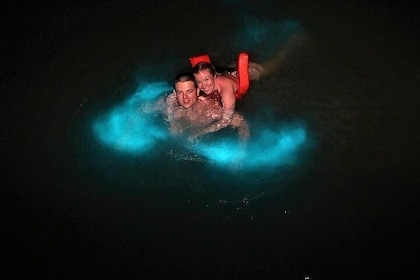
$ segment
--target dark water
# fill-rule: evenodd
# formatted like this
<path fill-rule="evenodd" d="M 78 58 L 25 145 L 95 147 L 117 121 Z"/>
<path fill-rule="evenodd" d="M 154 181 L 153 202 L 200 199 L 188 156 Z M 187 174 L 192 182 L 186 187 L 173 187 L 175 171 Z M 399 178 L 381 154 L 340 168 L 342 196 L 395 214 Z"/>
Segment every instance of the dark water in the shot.
<path fill-rule="evenodd" d="M 8 4 L 4 10 L 1 88 L 4 100 L 2 214 L 2 273 L 6 279 L 105 279 L 337 279 L 408 279 L 417 275 L 418 246 L 419 156 L 418 90 L 419 86 L 418 19 L 411 5 L 390 3 L 364 4 L 322 2 L 313 4 L 295 2 L 259 1 L 240 6 L 233 1 L 207 3 L 192 1 L 170 4 L 160 1 L 127 1 L 43 2 L 26 6 Z M 255 84 L 239 105 L 254 127 L 264 122 L 283 122 L 303 120 L 315 145 L 299 154 L 299 162 L 292 166 L 278 166 L 268 172 L 254 170 L 247 173 L 223 171 L 207 163 L 180 160 L 167 153 L 168 145 L 162 145 L 140 157 L 118 154 L 101 145 L 91 132 L 91 123 L 96 113 L 122 101 L 131 94 L 138 80 L 148 75 L 170 80 L 178 69 L 187 66 L 187 58 L 193 54 L 207 53 L 222 64 L 230 63 L 241 48 L 234 34 L 244 26 L 284 24 L 285 19 L 300 23 L 301 43 L 287 48 L 288 33 L 281 37 L 275 28 L 265 35 L 266 45 L 252 45 L 247 50 L 255 61 L 263 60 L 273 51 L 272 40 L 286 50 L 280 69 Z M 267 115 L 258 114 L 267 106 L 273 111 Z"/>

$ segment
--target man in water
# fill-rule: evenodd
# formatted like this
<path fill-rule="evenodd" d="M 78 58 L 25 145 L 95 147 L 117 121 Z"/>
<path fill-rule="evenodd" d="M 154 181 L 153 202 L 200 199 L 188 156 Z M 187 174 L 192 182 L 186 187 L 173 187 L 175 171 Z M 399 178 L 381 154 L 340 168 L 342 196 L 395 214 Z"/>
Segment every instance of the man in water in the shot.
<path fill-rule="evenodd" d="M 196 81 L 193 75 L 188 72 L 184 72 L 177 75 L 174 82 L 174 89 L 172 93 L 159 101 L 157 107 L 164 115 L 169 124 L 171 134 L 178 137 L 187 137 L 189 141 L 194 142 L 199 136 L 217 131 L 224 127 L 230 126 L 237 129 L 240 140 L 245 143 L 250 137 L 249 127 L 243 116 L 233 110 L 229 116 L 229 120 L 223 121 L 224 116 L 224 109 L 219 101 L 212 98 L 200 97 Z M 219 124 L 223 122 L 223 127 Z"/>

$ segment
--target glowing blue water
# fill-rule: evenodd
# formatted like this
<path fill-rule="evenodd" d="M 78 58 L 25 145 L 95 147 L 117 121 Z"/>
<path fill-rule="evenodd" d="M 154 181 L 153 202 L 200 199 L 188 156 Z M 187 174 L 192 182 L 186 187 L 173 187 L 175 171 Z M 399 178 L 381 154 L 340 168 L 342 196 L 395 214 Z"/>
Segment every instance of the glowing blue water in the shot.
<path fill-rule="evenodd" d="M 241 148 L 237 140 L 230 138 L 214 139 L 210 143 L 203 141 L 195 146 L 184 142 L 186 151 L 205 158 L 219 166 L 225 166 L 239 163 L 242 169 L 251 169 L 273 167 L 281 165 L 291 165 L 296 163 L 298 153 L 308 145 L 308 133 L 304 124 L 291 124 L 279 123 L 269 126 L 264 122 L 259 122 L 256 127 L 251 127 L 252 138 L 245 148 Z M 166 128 L 156 115 L 147 114 L 139 109 L 145 104 L 155 101 L 159 97 L 170 91 L 171 87 L 166 82 L 149 80 L 149 82 L 143 82 L 129 99 L 95 120 L 93 126 L 95 134 L 102 143 L 111 148 L 128 154 L 141 155 L 151 151 L 158 141 L 169 141 L 169 145 L 172 140 Z M 295 20 L 269 21 L 260 20 L 252 16 L 247 5 L 241 5 L 242 12 L 248 16 L 241 17 L 240 27 L 230 42 L 240 49 L 257 50 L 264 49 L 262 56 L 272 55 L 295 34 L 299 33 L 302 29 L 301 23 Z M 237 5 L 237 1 L 230 1 L 230 5 Z"/>
<path fill-rule="evenodd" d="M 297 155 L 303 148 L 307 147 L 308 139 L 306 128 L 303 124 L 279 124 L 275 129 L 265 126 L 262 122 L 259 127 L 253 129 L 253 136 L 246 147 L 242 148 L 237 141 L 230 139 L 219 139 L 212 143 L 207 143 L 199 144 L 193 149 L 196 153 L 204 156 L 210 159 L 218 165 L 224 166 L 234 164 L 240 164 L 241 169 L 253 169 L 271 167 L 282 165 L 294 165 L 297 161 Z"/>
<path fill-rule="evenodd" d="M 288 42 L 293 36 L 302 32 L 303 28 L 302 24 L 297 20 L 292 18 L 272 20 L 257 18 L 253 13 L 253 9 L 251 3 L 244 3 L 244 1 L 226 0 L 226 4 L 234 7 L 238 23 L 238 29 L 230 39 L 232 45 L 232 49 L 236 49 L 238 51 L 248 50 L 253 50 L 253 52 L 258 53 L 261 58 L 266 60 L 272 58 L 274 54 Z"/>
<path fill-rule="evenodd" d="M 251 128 L 253 136 L 245 147 L 241 147 L 237 139 L 229 137 L 216 139 L 210 143 L 203 141 L 196 145 L 184 142 L 184 148 L 188 151 L 204 157 L 218 166 L 227 166 L 240 163 L 242 169 L 271 167 L 282 165 L 291 165 L 295 163 L 298 152 L 304 148 L 308 138 L 306 127 L 302 124 L 279 124 L 275 127 L 270 127 L 262 123 L 257 127 Z M 173 142 L 166 127 L 161 120 L 161 115 L 145 113 L 141 110 L 142 106 L 154 101 L 165 93 L 170 91 L 171 87 L 163 82 L 153 82 L 141 85 L 131 97 L 121 104 L 96 118 L 93 123 L 93 130 L 96 136 L 103 144 L 112 149 L 130 155 L 140 156 L 152 151 L 158 141 L 166 141 Z"/>
<path fill-rule="evenodd" d="M 105 145 L 117 151 L 136 155 L 140 155 L 152 149 L 157 141 L 168 138 L 168 131 L 160 123 L 156 122 L 156 118 L 148 114 L 142 113 L 141 106 L 150 101 L 154 101 L 157 97 L 170 90 L 171 86 L 164 82 L 152 82 L 139 87 L 133 95 L 122 104 L 117 105 L 106 113 L 99 116 L 94 120 L 93 126 L 93 130 L 97 138 Z"/>

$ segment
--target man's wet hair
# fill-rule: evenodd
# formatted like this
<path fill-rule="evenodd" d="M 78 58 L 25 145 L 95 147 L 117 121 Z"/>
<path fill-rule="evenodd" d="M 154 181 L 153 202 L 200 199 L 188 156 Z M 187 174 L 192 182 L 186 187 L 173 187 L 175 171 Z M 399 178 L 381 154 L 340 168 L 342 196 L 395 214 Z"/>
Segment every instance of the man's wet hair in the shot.
<path fill-rule="evenodd" d="M 179 82 L 183 82 L 192 81 L 194 83 L 194 87 L 197 88 L 197 84 L 193 74 L 189 71 L 185 71 L 178 73 L 175 78 L 173 84 L 175 88 L 175 84 Z"/>

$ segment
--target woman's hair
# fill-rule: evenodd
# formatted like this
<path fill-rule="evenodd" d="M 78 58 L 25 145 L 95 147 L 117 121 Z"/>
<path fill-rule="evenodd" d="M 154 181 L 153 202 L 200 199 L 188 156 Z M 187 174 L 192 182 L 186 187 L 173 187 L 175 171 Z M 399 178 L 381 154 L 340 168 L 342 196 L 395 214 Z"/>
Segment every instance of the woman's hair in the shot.
<path fill-rule="evenodd" d="M 206 62 L 199 62 L 194 66 L 192 70 L 193 74 L 196 74 L 201 71 L 204 70 L 208 69 L 210 73 L 214 76 L 216 73 L 214 66 L 210 63 Z"/>
<path fill-rule="evenodd" d="M 175 86 L 176 83 L 181 82 L 192 81 L 194 83 L 194 87 L 197 88 L 197 84 L 195 79 L 192 73 L 188 71 L 183 71 L 185 72 L 181 72 L 176 75 L 173 85 Z"/>

